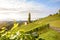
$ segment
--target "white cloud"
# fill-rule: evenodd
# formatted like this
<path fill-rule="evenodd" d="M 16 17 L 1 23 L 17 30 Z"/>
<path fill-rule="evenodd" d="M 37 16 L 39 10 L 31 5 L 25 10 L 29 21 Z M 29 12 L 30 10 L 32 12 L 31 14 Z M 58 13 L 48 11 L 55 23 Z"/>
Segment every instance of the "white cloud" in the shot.
<path fill-rule="evenodd" d="M 31 13 L 32 17 L 33 20 L 33 18 L 36 19 L 42 17 L 43 17 L 44 14 L 44 16 L 49 15 L 46 13 L 51 13 L 55 11 L 50 12 L 52 11 L 50 10 L 51 11 L 47 11 L 50 9 L 43 4 L 37 3 L 36 3 L 32 1 L 30 2 L 26 2 L 26 0 L 0 0 L 0 20 L 8 20 L 9 18 L 9 20 L 13 19 L 20 20 L 26 20 L 26 19 L 28 16 L 28 12 L 29 10 L 32 14 Z"/>

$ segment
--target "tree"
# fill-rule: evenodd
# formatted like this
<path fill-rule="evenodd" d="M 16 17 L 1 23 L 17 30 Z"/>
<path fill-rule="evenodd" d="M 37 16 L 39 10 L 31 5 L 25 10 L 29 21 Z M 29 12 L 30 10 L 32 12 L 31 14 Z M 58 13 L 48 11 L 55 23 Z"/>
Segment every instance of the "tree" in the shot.
<path fill-rule="evenodd" d="M 31 21 L 31 14 L 29 12 L 28 17 L 28 23 L 32 22 Z"/>
<path fill-rule="evenodd" d="M 57 12 L 56 15 L 58 14 Z"/>
<path fill-rule="evenodd" d="M 52 16 L 52 14 L 48 15 L 51 16 Z"/>

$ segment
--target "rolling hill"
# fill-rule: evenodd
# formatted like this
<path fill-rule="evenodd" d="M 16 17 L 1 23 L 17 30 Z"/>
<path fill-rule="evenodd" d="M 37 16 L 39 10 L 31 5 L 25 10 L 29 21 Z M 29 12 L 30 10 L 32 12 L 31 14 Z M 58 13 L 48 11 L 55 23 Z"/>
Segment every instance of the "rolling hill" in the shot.
<path fill-rule="evenodd" d="M 51 16 L 50 16 L 40 19 L 28 24 L 29 25 L 23 25 L 19 27 L 20 29 L 19 30 L 25 31 L 29 31 L 36 28 L 43 26 L 41 25 L 49 24 L 51 26 L 56 27 L 60 27 L 59 23 L 60 25 L 60 14 L 55 14 Z M 26 28 L 27 28 L 27 29 L 26 30 Z"/>
<path fill-rule="evenodd" d="M 21 25 L 19 23 L 14 23 L 14 25 L 11 30 L 9 30 L 5 32 L 2 34 L 1 35 L 5 35 L 5 36 L 3 36 L 4 37 L 6 36 L 7 38 L 9 37 L 10 38 L 11 35 L 14 35 L 16 37 L 15 35 L 16 35 L 17 32 L 19 34 L 18 32 L 24 32 L 24 33 L 29 33 L 30 34 L 30 33 L 32 34 L 32 33 L 37 33 L 39 35 L 38 38 L 36 38 L 35 40 L 42 40 L 40 38 L 42 38 L 43 40 L 60 40 L 60 14 L 49 15 L 50 16 L 44 17 L 44 18 L 41 18 L 32 22 L 32 23 L 29 23 L 26 25 L 23 24 Z M 19 36 L 17 36 L 18 38 L 21 38 Z M 24 36 L 24 34 L 21 35 Z M 58 28 L 59 28 L 59 31 Z M 21 33 L 20 33 L 21 34 Z M 31 36 L 31 35 L 30 35 Z M 15 40 L 15 39 L 14 40 Z"/>
<path fill-rule="evenodd" d="M 41 28 L 43 26 L 47 24 L 49 24 L 49 28 L 51 26 L 53 28 L 46 29 L 47 28 L 45 28 L 41 30 L 41 29 L 37 31 L 40 36 L 40 38 L 44 38 L 46 40 L 60 40 L 60 31 L 59 29 L 59 33 L 58 30 L 54 29 L 52 29 L 55 27 L 60 29 L 60 19 L 60 14 L 53 14 L 55 15 L 48 16 L 44 18 L 37 20 L 27 25 L 24 25 L 20 26 L 18 30 L 26 32 L 31 31 L 37 28 Z"/>

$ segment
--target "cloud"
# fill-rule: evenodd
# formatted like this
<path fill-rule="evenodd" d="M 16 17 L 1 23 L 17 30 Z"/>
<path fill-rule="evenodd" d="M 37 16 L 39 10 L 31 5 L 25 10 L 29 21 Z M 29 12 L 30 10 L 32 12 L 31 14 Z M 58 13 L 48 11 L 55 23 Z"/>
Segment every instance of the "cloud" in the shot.
<path fill-rule="evenodd" d="M 33 19 L 35 19 L 49 15 L 47 14 L 50 13 L 48 14 L 53 13 L 56 11 L 54 9 L 54 11 L 47 7 L 46 5 L 39 3 L 34 2 L 34 0 L 32 0 L 29 2 L 26 0 L 0 0 L 0 20 L 9 20 L 7 19 L 12 20 L 12 19 L 21 20 L 27 20 L 28 16 L 28 13 L 31 12 L 32 18 Z M 48 10 L 49 10 L 49 11 L 48 12 Z"/>

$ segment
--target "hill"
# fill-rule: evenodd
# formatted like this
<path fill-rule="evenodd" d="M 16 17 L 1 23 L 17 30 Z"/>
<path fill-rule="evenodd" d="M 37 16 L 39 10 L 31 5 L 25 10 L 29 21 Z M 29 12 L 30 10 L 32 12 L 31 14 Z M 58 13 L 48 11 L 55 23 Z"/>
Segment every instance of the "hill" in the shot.
<path fill-rule="evenodd" d="M 51 16 L 50 16 L 37 20 L 36 21 L 31 23 L 27 25 L 23 25 L 19 27 L 21 29 L 19 30 L 28 31 L 34 29 L 38 27 L 41 27 L 42 25 L 49 24 L 51 26 L 56 27 L 60 27 L 59 22 L 60 24 L 60 14 L 55 14 Z M 55 25 L 54 26 L 54 24 L 55 24 Z M 27 28 L 27 29 L 26 30 L 26 28 Z"/>
<path fill-rule="evenodd" d="M 38 30 L 37 32 L 40 35 L 40 38 L 46 39 L 46 40 L 60 40 L 60 32 L 58 32 L 58 30 L 55 29 L 53 29 L 55 27 L 60 29 L 60 14 L 55 14 L 50 16 L 47 16 L 47 17 L 37 20 L 27 25 L 23 25 L 19 27 L 19 29 L 18 30 L 26 32 L 33 31 L 34 32 L 35 29 L 37 29 L 37 28 L 41 28 L 41 29 Z M 49 27 L 51 26 L 52 28 L 51 29 L 50 28 L 48 29 L 48 28 L 45 28 L 45 26 L 46 24 L 49 24 Z M 41 28 L 41 27 L 44 27 L 44 28 Z M 48 35 L 50 35 L 48 36 Z M 48 27 L 48 26 L 47 26 Z M 49 30 L 50 29 L 50 30 Z M 59 31 L 60 31 L 60 30 Z"/>
<path fill-rule="evenodd" d="M 4 28 L 3 32 L 0 33 L 0 37 L 1 35 L 0 40 L 2 39 L 3 40 L 21 40 L 20 38 L 23 38 L 22 40 L 26 39 L 24 40 L 60 40 L 60 30 L 57 30 L 59 28 L 60 29 L 60 24 L 59 26 L 60 22 L 60 14 L 53 14 L 55 15 L 50 15 L 46 17 L 38 19 L 38 20 L 31 22 L 33 23 L 29 23 L 26 25 L 22 24 L 21 26 L 18 22 L 14 22 L 13 26 L 10 30 L 6 31 Z M 5 31 L 4 32 L 4 30 L 5 30 Z"/>

